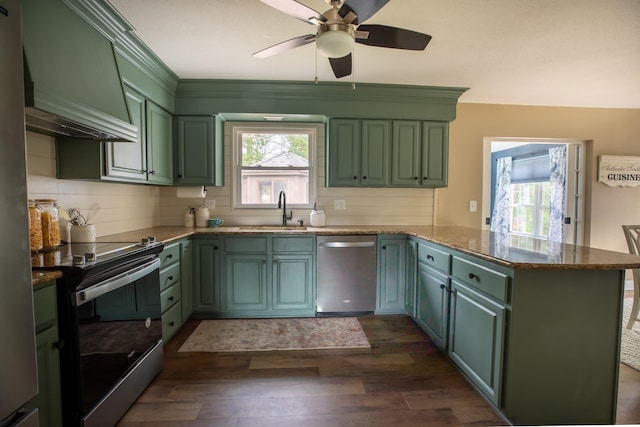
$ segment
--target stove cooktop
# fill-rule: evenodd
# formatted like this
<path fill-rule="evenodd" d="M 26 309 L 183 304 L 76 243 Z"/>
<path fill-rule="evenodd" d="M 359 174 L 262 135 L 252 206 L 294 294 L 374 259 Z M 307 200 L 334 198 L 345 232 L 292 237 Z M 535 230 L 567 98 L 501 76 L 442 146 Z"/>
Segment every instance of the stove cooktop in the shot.
<path fill-rule="evenodd" d="M 150 237 L 138 242 L 100 242 L 100 241 L 88 243 L 66 243 L 53 250 L 39 252 L 32 254 L 32 267 L 38 269 L 45 268 L 60 267 L 70 269 L 81 269 L 90 268 L 94 266 L 123 258 L 135 257 L 138 254 L 151 254 L 161 252 L 164 245 L 160 242 L 156 242 L 155 238 Z"/>

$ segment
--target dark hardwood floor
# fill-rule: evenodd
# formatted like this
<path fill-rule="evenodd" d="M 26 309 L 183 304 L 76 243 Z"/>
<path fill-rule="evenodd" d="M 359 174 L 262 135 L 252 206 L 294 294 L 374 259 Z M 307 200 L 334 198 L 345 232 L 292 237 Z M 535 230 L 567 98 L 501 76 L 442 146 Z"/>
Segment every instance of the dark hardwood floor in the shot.
<path fill-rule="evenodd" d="M 117 427 L 183 427 L 247 427 L 251 426 L 272 427 L 378 426 L 499 425 L 507 424 L 430 341 L 415 323 L 406 316 L 369 316 L 359 318 L 372 349 L 360 349 L 219 353 L 177 352 L 198 323 L 192 319 L 165 347 L 165 368 L 121 420 Z M 618 424 L 640 424 L 640 372 L 621 364 L 618 410 Z"/>

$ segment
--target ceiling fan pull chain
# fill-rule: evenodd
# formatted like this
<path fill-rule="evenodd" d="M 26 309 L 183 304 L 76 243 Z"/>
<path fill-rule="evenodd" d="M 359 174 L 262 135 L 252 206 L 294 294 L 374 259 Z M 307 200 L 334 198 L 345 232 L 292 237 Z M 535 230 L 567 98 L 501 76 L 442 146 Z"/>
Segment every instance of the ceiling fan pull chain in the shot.
<path fill-rule="evenodd" d="M 318 63 L 318 52 L 317 43 L 315 46 L 315 76 L 314 83 L 316 86 L 319 82 L 318 75 L 317 77 Z"/>
<path fill-rule="evenodd" d="M 356 89 L 355 76 L 355 45 L 352 51 L 352 90 L 354 90 Z"/>

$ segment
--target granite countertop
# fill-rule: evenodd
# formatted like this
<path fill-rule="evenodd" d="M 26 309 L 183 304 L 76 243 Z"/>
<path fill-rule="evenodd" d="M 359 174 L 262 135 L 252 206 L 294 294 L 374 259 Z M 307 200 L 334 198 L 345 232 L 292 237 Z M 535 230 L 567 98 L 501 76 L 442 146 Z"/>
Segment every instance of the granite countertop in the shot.
<path fill-rule="evenodd" d="M 35 286 L 48 281 L 54 280 L 62 276 L 62 272 L 58 270 L 49 270 L 47 271 L 32 271 L 32 285 Z"/>
<path fill-rule="evenodd" d="M 547 242 L 537 239 L 502 234 L 478 229 L 455 226 L 388 226 L 368 225 L 366 226 L 331 226 L 322 228 L 308 227 L 304 229 L 275 230 L 261 229 L 244 229 L 240 226 L 227 226 L 212 228 L 192 228 L 163 226 L 149 228 L 100 237 L 100 241 L 109 242 L 126 242 L 139 241 L 142 237 L 153 236 L 166 243 L 195 235 L 238 235 L 261 234 L 305 234 L 328 235 L 369 234 L 404 234 L 421 238 L 506 267 L 522 269 L 574 269 L 613 270 L 640 268 L 640 256 L 594 248 L 552 242 L 545 246 Z"/>

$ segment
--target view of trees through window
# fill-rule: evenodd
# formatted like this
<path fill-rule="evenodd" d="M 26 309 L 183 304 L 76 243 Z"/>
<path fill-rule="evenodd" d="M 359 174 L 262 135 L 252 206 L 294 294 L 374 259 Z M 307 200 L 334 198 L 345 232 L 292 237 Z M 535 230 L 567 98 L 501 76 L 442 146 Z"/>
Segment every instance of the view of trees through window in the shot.
<path fill-rule="evenodd" d="M 511 232 L 519 234 L 547 239 L 549 228 L 550 200 L 550 182 L 543 182 L 511 184 L 512 215 L 511 216 Z"/>
<path fill-rule="evenodd" d="M 280 191 L 285 191 L 288 205 L 308 205 L 310 201 L 310 185 L 309 180 L 311 164 L 310 159 L 311 138 L 309 133 L 278 131 L 266 132 L 241 132 L 239 140 L 241 157 L 238 169 L 241 195 L 241 205 L 250 206 L 271 205 L 277 203 Z"/>

